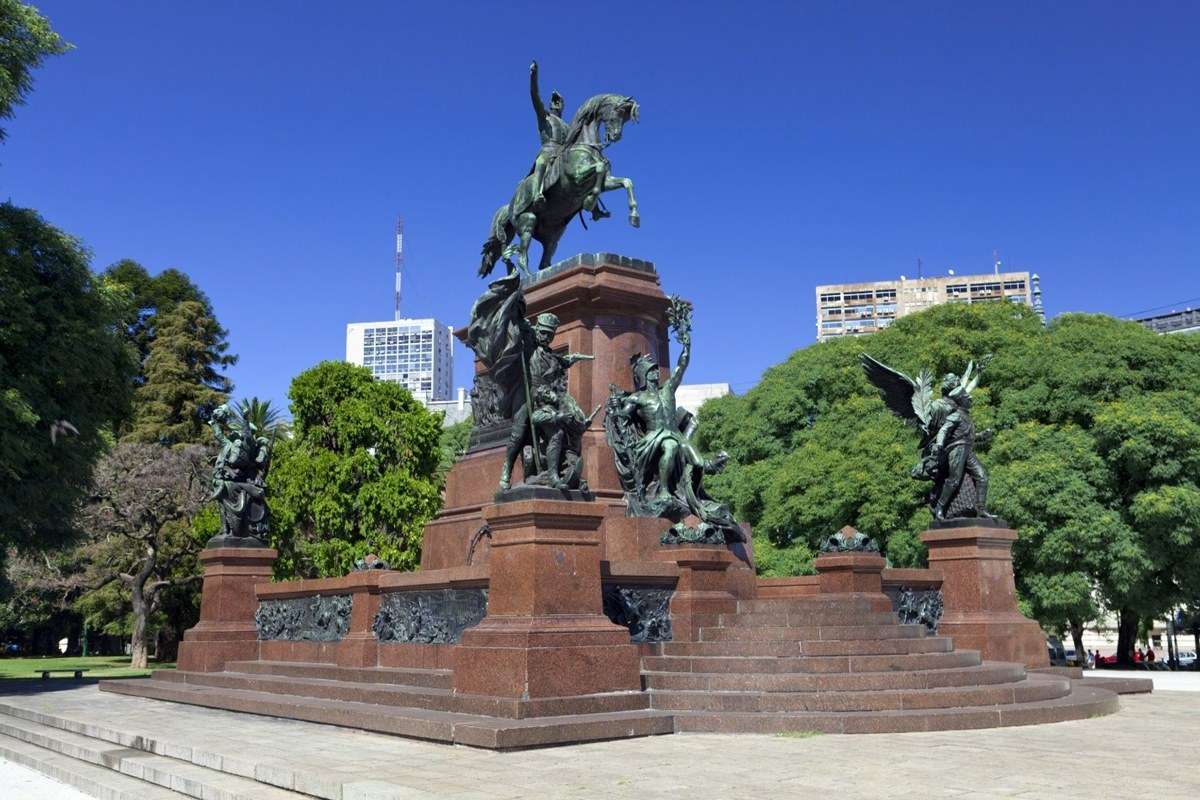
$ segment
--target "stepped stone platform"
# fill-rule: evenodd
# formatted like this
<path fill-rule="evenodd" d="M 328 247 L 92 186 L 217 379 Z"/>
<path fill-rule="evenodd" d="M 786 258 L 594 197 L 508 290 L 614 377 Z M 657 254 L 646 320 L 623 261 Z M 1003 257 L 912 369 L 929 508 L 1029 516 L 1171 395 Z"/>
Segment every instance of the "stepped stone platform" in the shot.
<path fill-rule="evenodd" d="M 749 544 L 663 546 L 669 520 L 628 517 L 600 418 L 583 436 L 593 500 L 534 497 L 494 500 L 507 429 L 505 420 L 482 420 L 466 455 L 447 475 L 446 509 L 425 528 L 420 572 L 371 570 L 318 580 L 269 583 L 276 552 L 265 548 L 213 548 L 200 555 L 205 571 L 200 621 L 180 646 L 179 670 L 158 672 L 151 679 L 100 682 L 105 692 L 499 750 L 693 731 L 879 733 L 1011 726 L 1085 718 L 1117 711 L 1117 694 L 1061 675 L 1033 672 L 1048 665 L 1043 634 L 1017 611 L 1011 559 L 1016 533 L 991 520 L 926 533 L 931 570 L 886 570 L 879 554 L 842 551 L 817 558 L 817 576 L 759 581 Z M 552 347 L 596 356 L 571 373 L 570 390 L 583 409 L 604 401 L 610 383 L 630 387 L 629 355 L 652 352 L 666 363 L 668 301 L 652 264 L 607 253 L 570 258 L 525 287 L 529 314 L 552 311 L 562 320 Z"/>
<path fill-rule="evenodd" d="M 976 650 L 956 650 L 950 637 L 929 635 L 925 626 L 898 623 L 885 596 L 741 600 L 732 613 L 720 614 L 699 629 L 698 640 L 644 644 L 640 661 L 642 690 L 527 700 L 454 693 L 451 669 L 344 667 L 329 663 L 250 660 L 230 662 L 219 672 L 159 671 L 150 679 L 101 682 L 104 691 L 495 749 L 508 749 L 681 731 L 877 733 L 1019 725 L 1083 718 L 1118 710 L 1116 693 L 1056 675 L 1030 672 L 1021 664 L 983 661 Z"/>

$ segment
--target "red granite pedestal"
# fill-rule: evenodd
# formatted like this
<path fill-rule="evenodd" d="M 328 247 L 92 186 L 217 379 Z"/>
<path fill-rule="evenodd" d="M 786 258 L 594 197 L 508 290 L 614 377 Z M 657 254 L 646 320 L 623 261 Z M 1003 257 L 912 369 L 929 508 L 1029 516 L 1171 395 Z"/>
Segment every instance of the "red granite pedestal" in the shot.
<path fill-rule="evenodd" d="M 929 568 L 941 571 L 944 609 L 938 633 L 952 637 L 956 647 L 979 650 L 985 660 L 1022 663 L 1030 669 L 1049 666 L 1044 634 L 1039 625 L 1021 614 L 1017 606 L 1011 549 L 1018 536 L 1014 530 L 1001 527 L 964 526 L 934 529 L 922 533 L 921 538 L 928 548 Z"/>
<path fill-rule="evenodd" d="M 478 625 L 465 631 L 454 654 L 454 693 L 529 700 L 637 690 L 641 689 L 638 647 L 631 644 L 628 630 L 611 622 L 602 611 L 599 527 L 605 512 L 601 503 L 535 499 L 484 506 L 483 516 L 491 529 L 490 580 L 487 615 Z"/>
<path fill-rule="evenodd" d="M 679 575 L 670 606 L 673 641 L 686 642 L 699 641 L 702 627 L 715 625 L 722 614 L 734 614 L 738 607 L 737 597 L 730 591 L 729 570 L 737 560 L 727 548 L 701 545 L 662 546 L 658 557 L 662 560 L 672 562 L 678 567 Z"/>
<path fill-rule="evenodd" d="M 179 648 L 177 664 L 179 670 L 202 672 L 221 671 L 227 662 L 258 658 L 259 651 L 255 615 L 258 603 L 254 588 L 255 584 L 270 580 L 277 551 L 269 548 L 224 547 L 201 551 L 199 559 L 204 568 L 200 621 L 186 632 Z"/>
<path fill-rule="evenodd" d="M 578 363 L 568 371 L 568 389 L 581 408 L 589 413 L 606 402 L 611 384 L 631 389 L 630 357 L 638 353 L 653 355 L 664 369 L 670 367 L 666 311 L 670 304 L 652 263 L 608 253 L 579 254 L 545 271 L 524 286 L 528 317 L 554 312 L 561 320 L 551 347 L 555 350 L 593 355 L 595 360 Z M 425 527 L 421 566 L 425 571 L 485 563 L 490 556 L 486 539 L 473 550 L 469 544 L 482 522 L 482 509 L 492 502 L 504 458 L 508 429 L 479 425 L 467 454 L 455 464 L 447 478 L 443 511 Z M 623 492 L 610 449 L 605 442 L 602 413 L 597 414 L 582 439 L 583 473 L 598 501 L 603 503 L 609 518 L 624 518 Z M 521 479 L 519 459 L 513 477 L 514 486 Z M 477 373 L 484 370 L 477 362 Z"/>
<path fill-rule="evenodd" d="M 887 562 L 879 553 L 855 552 L 823 553 L 813 563 L 819 575 L 819 593 L 824 594 L 859 594 L 882 595 L 882 572 Z"/>

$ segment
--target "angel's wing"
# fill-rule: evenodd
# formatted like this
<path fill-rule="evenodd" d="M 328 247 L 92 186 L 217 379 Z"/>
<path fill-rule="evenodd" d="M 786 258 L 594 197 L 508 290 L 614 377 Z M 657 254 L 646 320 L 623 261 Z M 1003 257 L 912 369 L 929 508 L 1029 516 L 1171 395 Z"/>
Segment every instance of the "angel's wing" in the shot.
<path fill-rule="evenodd" d="M 921 427 L 927 427 L 932 410 L 933 396 L 933 373 L 926 367 L 921 372 L 915 382 L 912 399 L 912 407 Z"/>
<path fill-rule="evenodd" d="M 919 425 L 923 425 L 928 416 L 921 417 L 917 411 L 918 405 L 927 405 L 926 401 L 917 402 L 918 384 L 906 375 L 863 353 L 859 357 L 869 382 L 880 390 L 881 398 L 890 411 L 906 421 Z M 922 377 L 932 381 L 932 377 L 923 373 Z"/>

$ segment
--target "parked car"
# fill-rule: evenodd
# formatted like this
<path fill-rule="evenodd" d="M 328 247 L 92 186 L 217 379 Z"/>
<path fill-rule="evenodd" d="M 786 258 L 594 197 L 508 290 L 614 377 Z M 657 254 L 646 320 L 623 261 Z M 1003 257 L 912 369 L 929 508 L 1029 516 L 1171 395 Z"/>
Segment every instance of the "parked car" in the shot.
<path fill-rule="evenodd" d="M 1065 650 L 1060 640 L 1055 636 L 1049 636 L 1046 641 L 1050 666 L 1066 666 L 1068 663 Z"/>
<path fill-rule="evenodd" d="M 1095 666 L 1093 657 L 1090 651 L 1085 650 L 1084 663 L 1078 664 L 1075 650 L 1071 648 L 1064 650 L 1065 660 L 1068 665 L 1079 665 L 1087 668 L 1091 668 Z"/>
<path fill-rule="evenodd" d="M 1185 651 L 1178 654 L 1178 660 L 1181 667 L 1190 668 L 1194 667 L 1196 665 L 1197 655 L 1195 651 Z"/>

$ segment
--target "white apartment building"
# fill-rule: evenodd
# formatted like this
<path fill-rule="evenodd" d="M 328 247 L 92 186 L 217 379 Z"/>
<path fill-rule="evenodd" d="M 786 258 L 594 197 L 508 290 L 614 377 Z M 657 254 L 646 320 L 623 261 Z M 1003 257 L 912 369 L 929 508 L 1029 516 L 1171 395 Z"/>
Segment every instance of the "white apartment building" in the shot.
<path fill-rule="evenodd" d="M 997 272 L 976 275 L 952 275 L 912 279 L 902 277 L 898 280 L 816 286 L 817 338 L 819 342 L 844 336 L 858 336 L 875 332 L 888 326 L 897 318 L 943 303 L 957 302 L 968 303 L 1006 301 L 1027 304 L 1044 317 L 1039 275 L 1026 272 Z"/>
<path fill-rule="evenodd" d="M 369 368 L 378 379 L 399 383 L 409 389 L 415 399 L 427 405 L 432 402 L 452 400 L 453 362 L 452 332 L 450 327 L 433 319 L 399 319 L 390 321 L 349 323 L 346 332 L 346 361 Z"/>

